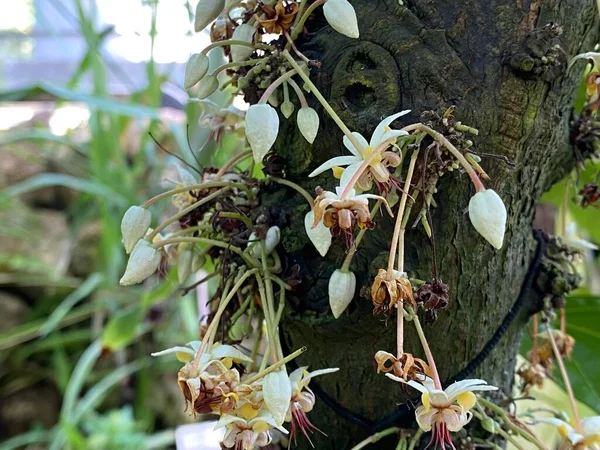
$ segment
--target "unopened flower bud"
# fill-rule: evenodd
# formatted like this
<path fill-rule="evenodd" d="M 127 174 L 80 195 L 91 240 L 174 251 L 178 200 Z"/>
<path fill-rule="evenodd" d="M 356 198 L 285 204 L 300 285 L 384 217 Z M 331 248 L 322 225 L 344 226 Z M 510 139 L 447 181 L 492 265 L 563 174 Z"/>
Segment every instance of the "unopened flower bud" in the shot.
<path fill-rule="evenodd" d="M 124 215 L 121 224 L 122 242 L 128 255 L 131 252 L 138 241 L 144 237 L 151 223 L 151 214 L 148 209 L 137 206 L 133 206 L 128 209 Z"/>
<path fill-rule="evenodd" d="M 265 405 L 271 413 L 277 425 L 281 425 L 284 421 L 289 408 L 292 395 L 292 386 L 285 369 L 281 369 L 270 373 L 265 376 L 263 380 L 262 387 L 263 396 Z"/>
<path fill-rule="evenodd" d="M 329 299 L 330 307 L 335 318 L 337 319 L 347 307 L 354 297 L 356 286 L 356 278 L 353 272 L 336 269 L 331 276 L 329 283 Z"/>
<path fill-rule="evenodd" d="M 505 231 L 507 215 L 506 209 L 501 199 L 496 192 L 490 189 L 486 189 L 475 194 L 471 199 L 469 203 L 469 215 L 471 222 L 476 230 L 494 247 L 499 250 L 502 247 Z"/>
<path fill-rule="evenodd" d="M 287 102 L 283 102 L 280 108 L 282 113 L 287 120 L 293 113 L 295 108 L 294 104 L 290 101 L 285 101 Z"/>
<path fill-rule="evenodd" d="M 351 4 L 346 0 L 328 0 L 323 7 L 324 16 L 332 28 L 338 32 L 351 38 L 358 38 L 359 34 L 356 13 Z"/>
<path fill-rule="evenodd" d="M 197 53 L 190 56 L 187 64 L 185 69 L 184 86 L 185 89 L 189 89 L 201 80 L 205 76 L 208 71 L 209 67 L 209 59 L 205 54 L 201 53 Z"/>
<path fill-rule="evenodd" d="M 197 253 L 193 255 L 192 264 L 192 272 L 196 272 L 201 269 L 203 268 L 203 267 L 206 262 L 206 257 L 204 253 Z"/>
<path fill-rule="evenodd" d="M 278 226 L 273 226 L 268 229 L 266 234 L 264 243 L 265 247 L 266 255 L 270 255 L 274 250 L 280 241 L 280 230 Z M 262 254 L 262 245 L 259 241 L 258 236 L 253 231 L 249 238 L 249 246 L 252 246 L 252 253 L 255 258 L 260 258 Z"/>
<path fill-rule="evenodd" d="M 256 28 L 251 25 L 247 24 L 240 24 L 234 31 L 232 35 L 232 40 L 242 41 L 251 44 L 253 43 L 253 39 L 256 32 Z M 254 50 L 253 47 L 238 45 L 231 45 L 231 53 L 232 61 L 236 62 L 245 60 L 251 55 Z"/>
<path fill-rule="evenodd" d="M 149 242 L 144 239 L 138 241 L 130 255 L 125 272 L 120 281 L 120 285 L 133 285 L 141 282 L 157 271 L 161 261 L 161 255 L 159 251 L 152 246 Z"/>
<path fill-rule="evenodd" d="M 482 428 L 486 431 L 492 434 L 496 434 L 496 429 L 498 424 L 491 418 L 489 417 L 485 417 L 481 422 Z"/>
<path fill-rule="evenodd" d="M 212 75 L 207 75 L 200 80 L 198 87 L 197 96 L 200 99 L 204 99 L 213 94 L 219 87 L 219 82 L 216 76 Z"/>
<path fill-rule="evenodd" d="M 303 107 L 298 111 L 297 116 L 297 124 L 299 129 L 306 140 L 311 144 L 313 143 L 315 139 L 319 129 L 319 117 L 317 113 L 313 108 L 307 107 Z"/>
<path fill-rule="evenodd" d="M 325 256 L 330 248 L 332 241 L 332 237 L 330 229 L 325 226 L 322 220 L 318 222 L 316 226 L 313 227 L 314 219 L 314 211 L 312 210 L 306 214 L 304 221 L 306 232 L 310 240 L 321 256 Z"/>
<path fill-rule="evenodd" d="M 279 118 L 276 110 L 268 104 L 257 104 L 249 106 L 246 116 L 246 136 L 252 149 L 255 162 L 259 163 L 272 147 L 277 137 L 279 129 Z"/>
<path fill-rule="evenodd" d="M 191 273 L 193 256 L 193 252 L 188 244 L 180 244 L 178 250 L 178 259 L 177 264 L 178 280 L 180 284 L 183 284 Z"/>
<path fill-rule="evenodd" d="M 209 24 L 218 17 L 223 10 L 225 6 L 225 0 L 199 0 L 196 9 L 194 28 L 196 32 L 200 32 Z"/>

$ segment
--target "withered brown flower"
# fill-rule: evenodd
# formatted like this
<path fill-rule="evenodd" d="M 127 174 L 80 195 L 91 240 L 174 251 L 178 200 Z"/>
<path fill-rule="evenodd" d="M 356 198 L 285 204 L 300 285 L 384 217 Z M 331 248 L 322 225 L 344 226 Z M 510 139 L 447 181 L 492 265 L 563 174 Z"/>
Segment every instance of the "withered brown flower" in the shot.
<path fill-rule="evenodd" d="M 447 309 L 449 302 L 449 287 L 439 279 L 434 278 L 429 282 L 424 284 L 416 291 L 416 301 L 422 304 L 426 314 L 426 323 L 434 323 L 437 319 L 437 311 Z"/>
<path fill-rule="evenodd" d="M 266 33 L 281 34 L 287 32 L 293 23 L 298 10 L 298 4 L 295 2 L 285 5 L 283 0 L 279 0 L 275 6 L 262 5 L 261 8 L 264 13 L 263 17 L 258 20 L 261 26 L 265 29 Z"/>
<path fill-rule="evenodd" d="M 418 375 L 432 376 L 431 370 L 427 363 L 419 358 L 415 358 L 411 353 L 403 353 L 401 357 L 399 358 L 390 353 L 383 351 L 378 351 L 375 355 L 375 359 L 377 363 L 377 373 L 383 372 L 385 373 L 392 372 L 396 376 L 402 378 L 407 381 L 416 380 Z"/>
<path fill-rule="evenodd" d="M 373 314 L 378 314 L 382 312 L 387 312 L 399 302 L 408 302 L 411 307 L 416 305 L 413 297 L 412 286 L 405 273 L 394 270 L 390 277 L 385 269 L 379 269 L 378 273 L 372 285 L 371 290 L 372 301 L 375 308 Z"/>
<path fill-rule="evenodd" d="M 534 386 L 542 388 L 545 380 L 548 376 L 548 372 L 543 366 L 539 364 L 535 364 L 525 363 L 517 371 L 517 373 L 521 379 L 521 384 L 520 388 L 521 392 L 525 395 L 529 395 L 530 388 Z"/>
<path fill-rule="evenodd" d="M 540 348 L 540 352 L 544 357 L 548 354 L 554 357 L 551 340 L 549 334 L 551 332 L 559 352 L 562 358 L 570 359 L 575 343 L 575 339 L 571 336 L 558 330 L 549 330 L 537 335 L 543 339 Z"/>
<path fill-rule="evenodd" d="M 600 198 L 600 192 L 598 189 L 598 183 L 586 183 L 583 188 L 578 192 L 582 197 L 581 203 L 581 207 L 584 208 L 591 205 L 593 206 L 597 206 L 596 204 Z"/>

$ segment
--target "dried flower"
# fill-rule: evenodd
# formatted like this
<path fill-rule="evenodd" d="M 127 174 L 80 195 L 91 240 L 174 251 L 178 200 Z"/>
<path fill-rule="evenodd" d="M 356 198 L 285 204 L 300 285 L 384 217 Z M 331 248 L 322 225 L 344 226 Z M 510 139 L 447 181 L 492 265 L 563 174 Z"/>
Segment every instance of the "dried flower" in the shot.
<path fill-rule="evenodd" d="M 337 319 L 347 307 L 354 297 L 356 286 L 356 278 L 353 272 L 336 269 L 330 277 L 328 290 L 329 292 L 329 301 L 331 310 L 335 318 Z"/>
<path fill-rule="evenodd" d="M 298 10 L 298 4 L 295 2 L 285 5 L 282 0 L 279 0 L 274 7 L 267 5 L 262 5 L 261 8 L 264 14 L 259 20 L 260 25 L 264 28 L 266 33 L 279 34 L 283 34 L 289 30 L 293 23 Z"/>
<path fill-rule="evenodd" d="M 578 192 L 582 197 L 581 203 L 581 207 L 584 208 L 591 205 L 596 207 L 596 204 L 600 198 L 600 192 L 598 189 L 598 183 L 586 183 L 583 188 Z"/>
<path fill-rule="evenodd" d="M 490 189 L 488 189 L 475 193 L 469 203 L 469 215 L 471 222 L 476 230 L 494 247 L 499 250 L 502 247 L 505 231 L 507 215 L 506 209 L 501 199 L 496 192 Z"/>
<path fill-rule="evenodd" d="M 575 343 L 575 339 L 571 336 L 557 329 L 550 330 L 547 330 L 537 335 L 543 339 L 539 350 L 542 355 L 551 354 L 549 355 L 554 355 L 550 334 L 551 333 L 560 354 L 562 358 L 570 359 Z"/>
<path fill-rule="evenodd" d="M 258 104 L 249 106 L 246 116 L 246 136 L 252 149 L 255 162 L 259 163 L 272 147 L 277 137 L 279 129 L 279 118 L 276 110 L 268 104 Z"/>
<path fill-rule="evenodd" d="M 345 135 L 342 142 L 352 155 L 335 157 L 325 162 L 308 175 L 313 177 L 327 170 L 342 166 L 349 166 L 342 172 L 340 184 L 345 186 L 358 170 L 364 161 L 369 158 L 374 151 L 382 146 L 388 147 L 394 143 L 398 137 L 408 135 L 406 131 L 390 129 L 390 125 L 393 121 L 409 112 L 409 109 L 387 117 L 380 122 L 373 133 L 369 142 L 358 132 L 352 133 L 363 149 L 357 149 Z M 392 151 L 382 151 L 369 165 L 369 167 L 359 179 L 357 183 L 358 187 L 364 191 L 368 191 L 372 186 L 373 179 L 380 184 L 388 183 L 390 179 L 390 173 L 387 167 L 397 167 L 401 161 L 400 155 Z"/>
<path fill-rule="evenodd" d="M 387 312 L 396 305 L 407 301 L 410 306 L 415 306 L 411 284 L 405 272 L 400 272 L 394 269 L 391 277 L 388 277 L 387 271 L 383 269 L 379 269 L 378 273 L 372 285 L 371 290 L 372 301 L 375 308 L 373 314 L 378 314 L 382 312 Z"/>
<path fill-rule="evenodd" d="M 151 221 L 151 212 L 145 208 L 137 206 L 131 206 L 126 212 L 123 217 L 121 224 L 122 242 L 125 248 L 126 253 L 129 254 L 140 239 L 144 237 L 149 228 Z"/>
<path fill-rule="evenodd" d="M 449 287 L 439 279 L 434 278 L 431 282 L 423 284 L 416 292 L 416 301 L 422 304 L 426 312 L 426 318 L 428 323 L 434 323 L 437 319 L 437 311 L 447 309 L 449 302 Z"/>
<path fill-rule="evenodd" d="M 450 432 L 460 431 L 472 418 L 471 410 L 477 401 L 474 391 L 490 391 L 499 389 L 487 384 L 484 380 L 476 379 L 468 379 L 453 383 L 444 390 L 437 388 L 430 377 L 421 378 L 421 382 L 413 381 L 406 381 L 387 372 L 386 376 L 394 380 L 408 385 L 422 392 L 421 400 L 423 405 L 417 408 L 415 412 L 417 422 L 420 428 L 426 432 L 432 431 L 431 443 L 443 447 L 447 444 L 453 447 Z"/>
<path fill-rule="evenodd" d="M 419 358 L 415 358 L 411 353 L 403 353 L 399 359 L 393 354 L 383 351 L 378 351 L 375 355 L 375 359 L 377 363 L 377 373 L 384 372 L 384 373 L 393 372 L 394 375 L 407 381 L 421 379 L 425 376 L 432 376 L 431 370 L 426 362 Z"/>
<path fill-rule="evenodd" d="M 126 286 L 140 283 L 157 271 L 161 262 L 161 252 L 156 249 L 146 239 L 141 239 L 135 244 L 128 261 L 124 275 L 120 280 L 120 284 Z"/>
<path fill-rule="evenodd" d="M 548 376 L 548 372 L 542 365 L 538 364 L 532 364 L 525 362 L 517 371 L 517 373 L 521 379 L 521 384 L 520 389 L 523 394 L 528 395 L 530 390 L 533 385 L 539 388 L 542 388 L 545 380 Z"/>
<path fill-rule="evenodd" d="M 356 13 L 351 4 L 346 0 L 328 0 L 323 7 L 324 14 L 327 21 L 333 29 L 342 34 L 351 38 L 359 38 L 359 32 Z"/>

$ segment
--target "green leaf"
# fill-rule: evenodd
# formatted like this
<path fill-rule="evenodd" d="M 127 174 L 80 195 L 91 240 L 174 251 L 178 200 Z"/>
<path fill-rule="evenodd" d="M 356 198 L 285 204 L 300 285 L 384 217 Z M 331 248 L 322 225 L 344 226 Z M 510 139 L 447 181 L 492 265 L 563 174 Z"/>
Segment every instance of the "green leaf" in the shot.
<path fill-rule="evenodd" d="M 143 313 L 140 307 L 134 310 L 114 316 L 108 323 L 105 328 L 101 338 L 102 348 L 112 352 L 117 351 L 127 346 L 135 337 L 137 333 L 138 327 L 143 317 Z"/>
<path fill-rule="evenodd" d="M 53 173 L 46 173 L 31 177 L 21 182 L 4 189 L 2 195 L 9 197 L 15 197 L 31 191 L 52 186 L 61 186 L 70 188 L 75 190 L 104 198 L 106 200 L 124 207 L 128 205 L 128 200 L 124 196 L 105 185 L 96 182 L 75 177 L 69 175 Z"/>
<path fill-rule="evenodd" d="M 576 398 L 589 406 L 596 411 L 600 411 L 600 360 L 597 355 L 600 347 L 600 332 L 598 326 L 600 322 L 600 297 L 590 296 L 568 297 L 566 305 L 567 332 L 575 338 L 576 342 L 571 359 L 565 362 Z"/>
<path fill-rule="evenodd" d="M 71 365 L 68 357 L 64 349 L 59 347 L 52 353 L 52 357 L 51 361 L 53 374 L 57 385 L 60 389 L 62 393 L 64 393 L 68 384 L 71 373 Z"/>
<path fill-rule="evenodd" d="M 93 273 L 74 291 L 66 297 L 54 311 L 42 326 L 39 333 L 44 337 L 56 329 L 57 326 L 64 317 L 75 305 L 78 302 L 92 293 L 100 284 L 103 280 L 103 276 L 99 273 Z"/>

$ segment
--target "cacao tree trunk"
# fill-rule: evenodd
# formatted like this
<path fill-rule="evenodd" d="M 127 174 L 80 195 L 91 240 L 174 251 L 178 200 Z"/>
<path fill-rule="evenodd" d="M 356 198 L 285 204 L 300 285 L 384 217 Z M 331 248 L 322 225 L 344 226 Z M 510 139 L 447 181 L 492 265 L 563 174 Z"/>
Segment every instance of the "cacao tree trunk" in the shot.
<path fill-rule="evenodd" d="M 439 276 L 450 288 L 450 305 L 434 325 L 425 327 L 443 381 L 464 368 L 488 341 L 519 294 L 535 250 L 531 224 L 539 197 L 574 166 L 574 156 L 568 141 L 568 126 L 572 102 L 581 76 L 581 67 L 566 72 L 566 60 L 582 51 L 590 51 L 598 39 L 595 1 L 587 0 L 403 0 L 351 0 L 359 18 L 360 38 L 354 41 L 333 31 L 319 15 L 308 26 L 318 33 L 305 37 L 299 48 L 309 57 L 322 61 L 322 68 L 312 70 L 311 78 L 349 127 L 368 137 L 382 117 L 407 108 L 413 112 L 399 121 L 406 124 L 418 121 L 422 111 L 443 110 L 455 104 L 456 118 L 480 131 L 473 139 L 475 151 L 508 157 L 514 164 L 513 168 L 496 158 L 483 158 L 482 164 L 492 179 L 486 184 L 501 195 L 509 212 L 504 247 L 497 252 L 477 234 L 464 211 L 474 190 L 467 176 L 456 171 L 443 177 L 438 185 L 437 207 L 431 209 Z M 282 323 L 282 333 L 290 350 L 306 345 L 309 349 L 297 362 L 312 368 L 339 367 L 340 372 L 317 379 L 323 391 L 344 407 L 375 423 L 406 401 L 397 384 L 377 373 L 373 356 L 377 350 L 395 351 L 395 317 L 386 323 L 385 318 L 373 316 L 369 287 L 378 268 L 385 268 L 394 223 L 385 213 L 376 216 L 377 228 L 368 232 L 350 266 L 357 277 L 357 294 L 347 313 L 336 321 L 329 311 L 327 290 L 330 273 L 340 266 L 347 250 L 342 238 L 336 240 L 326 258 L 321 258 L 305 237 L 303 218 L 309 207 L 304 199 L 290 190 L 278 189 L 266 201 L 285 224 L 282 242 L 290 262 L 300 264 L 303 283 L 289 298 L 290 312 Z M 309 101 L 321 114 L 321 129 L 313 146 L 303 140 L 292 119 L 284 122 L 275 150 L 286 160 L 288 177 L 312 192 L 317 185 L 330 190 L 335 182 L 330 172 L 311 180 L 306 175 L 324 160 L 346 153 L 340 132 L 313 98 Z M 528 318 L 527 307 L 537 301 L 532 293 L 518 317 L 475 374 L 509 394 L 523 326 Z M 312 439 L 316 449 L 349 449 L 371 432 L 347 419 L 318 399 L 310 418 L 328 437 L 316 433 Z M 406 268 L 410 276 L 428 281 L 432 277 L 432 245 L 421 227 L 406 231 Z M 409 323 L 406 350 L 423 357 L 420 345 Z M 396 448 L 393 440 L 377 443 L 376 449 Z M 299 448 L 310 448 L 300 439 Z"/>

